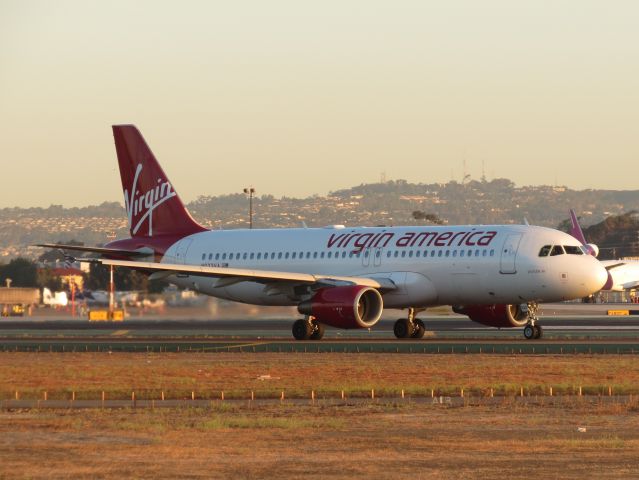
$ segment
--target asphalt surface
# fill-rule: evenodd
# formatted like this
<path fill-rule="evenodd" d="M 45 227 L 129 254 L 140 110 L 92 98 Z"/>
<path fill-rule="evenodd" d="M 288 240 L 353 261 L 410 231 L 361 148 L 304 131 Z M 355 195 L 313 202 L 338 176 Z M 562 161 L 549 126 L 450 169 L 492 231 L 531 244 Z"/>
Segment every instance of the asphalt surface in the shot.
<path fill-rule="evenodd" d="M 560 354 L 577 353 L 639 353 L 639 315 L 619 316 L 607 316 L 608 310 L 633 309 L 633 304 L 614 305 L 553 304 L 542 306 L 540 323 L 545 331 L 542 339 L 525 341 L 521 328 L 498 329 L 483 326 L 459 315 L 420 315 L 426 326 L 426 336 L 422 339 L 397 340 L 392 333 L 396 318 L 389 318 L 388 313 L 372 330 L 341 330 L 327 327 L 324 339 L 318 342 L 300 342 L 292 340 L 291 327 L 295 318 L 268 318 L 240 317 L 215 320 L 199 317 L 165 315 L 128 318 L 122 322 L 90 322 L 86 319 L 55 316 L 0 320 L 0 351 L 182 351 L 355 352 L 442 353 L 536 353 Z M 403 313 L 395 312 L 398 318 Z"/>

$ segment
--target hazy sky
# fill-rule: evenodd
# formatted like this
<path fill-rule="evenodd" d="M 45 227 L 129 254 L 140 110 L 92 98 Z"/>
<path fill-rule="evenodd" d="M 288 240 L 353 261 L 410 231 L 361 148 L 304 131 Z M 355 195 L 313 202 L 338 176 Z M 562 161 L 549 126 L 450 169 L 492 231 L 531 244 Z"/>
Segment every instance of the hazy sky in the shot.
<path fill-rule="evenodd" d="M 478 180 L 484 163 L 487 178 L 508 177 L 519 185 L 560 183 L 575 188 L 639 189 L 639 1 L 537 0 L 299 1 L 57 1 L 0 0 L 0 162 L 2 174 L 0 206 L 80 206 L 123 199 L 110 126 L 115 123 L 136 123 L 184 200 L 238 191 L 252 183 L 260 194 L 304 196 L 380 180 L 380 175 L 417 182 L 461 181 L 464 159 L 467 173 Z"/>

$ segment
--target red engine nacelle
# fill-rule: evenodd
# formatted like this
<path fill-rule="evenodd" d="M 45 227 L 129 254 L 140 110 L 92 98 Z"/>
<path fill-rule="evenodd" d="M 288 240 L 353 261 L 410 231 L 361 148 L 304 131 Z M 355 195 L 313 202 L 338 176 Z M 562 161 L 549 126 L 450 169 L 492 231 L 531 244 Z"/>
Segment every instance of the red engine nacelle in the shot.
<path fill-rule="evenodd" d="M 495 305 L 476 305 L 472 306 L 453 307 L 454 312 L 466 315 L 473 321 L 485 325 L 500 328 L 522 327 L 528 322 L 527 313 L 523 311 L 520 305 L 499 304 Z"/>
<path fill-rule="evenodd" d="M 383 308 L 383 301 L 380 293 L 374 288 L 356 285 L 330 288 L 323 288 L 317 291 L 311 299 L 303 302 L 298 307 L 298 311 L 303 314 L 313 316 L 318 322 L 335 327 L 344 329 L 369 328 L 378 322 L 381 316 Z"/>

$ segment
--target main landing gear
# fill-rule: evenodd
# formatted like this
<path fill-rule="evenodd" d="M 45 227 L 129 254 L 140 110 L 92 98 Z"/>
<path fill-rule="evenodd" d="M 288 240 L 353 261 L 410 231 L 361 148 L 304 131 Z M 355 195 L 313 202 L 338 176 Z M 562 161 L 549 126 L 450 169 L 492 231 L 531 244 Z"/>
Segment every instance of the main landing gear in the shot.
<path fill-rule="evenodd" d="M 523 333 L 525 338 L 529 340 L 533 339 L 537 339 L 541 338 L 543 334 L 543 330 L 541 326 L 536 324 L 538 317 L 537 318 L 538 304 L 535 302 L 531 302 L 527 304 L 527 310 L 526 312 L 528 321 L 524 328 Z"/>
<path fill-rule="evenodd" d="M 417 312 L 416 308 L 408 308 L 408 317 L 397 320 L 394 326 L 394 333 L 397 338 L 413 338 L 418 339 L 423 337 L 425 333 L 425 327 L 423 321 L 420 319 L 414 317 Z M 418 311 L 422 311 L 425 309 L 421 309 Z"/>
<path fill-rule="evenodd" d="M 313 316 L 307 316 L 303 319 L 296 320 L 293 324 L 292 329 L 293 336 L 297 340 L 321 340 L 324 334 L 325 328 L 323 324 L 317 322 Z"/>

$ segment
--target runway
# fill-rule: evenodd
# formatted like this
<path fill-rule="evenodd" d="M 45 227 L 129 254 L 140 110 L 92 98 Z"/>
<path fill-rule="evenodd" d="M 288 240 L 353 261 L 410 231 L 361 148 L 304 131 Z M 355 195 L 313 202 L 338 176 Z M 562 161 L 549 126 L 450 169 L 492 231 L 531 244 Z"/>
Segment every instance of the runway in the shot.
<path fill-rule="evenodd" d="M 594 305 L 569 303 L 543 305 L 539 322 L 544 328 L 543 338 L 538 340 L 524 340 L 521 328 L 497 329 L 480 325 L 461 315 L 423 312 L 420 316 L 426 326 L 426 336 L 419 340 L 399 340 L 394 337 L 393 324 L 402 312 L 389 312 L 370 330 L 342 330 L 327 327 L 324 339 L 318 342 L 300 342 L 292 340 L 291 327 L 295 317 L 261 317 L 239 315 L 213 320 L 206 316 L 191 315 L 184 311 L 141 317 L 132 316 L 121 322 L 90 322 L 84 318 L 57 315 L 37 316 L 32 318 L 0 320 L 0 350 L 11 351 L 193 351 L 344 352 L 467 353 L 632 353 L 639 352 L 639 315 L 619 316 L 607 316 L 607 310 L 628 308 L 628 304 L 622 305 L 598 304 Z"/>

